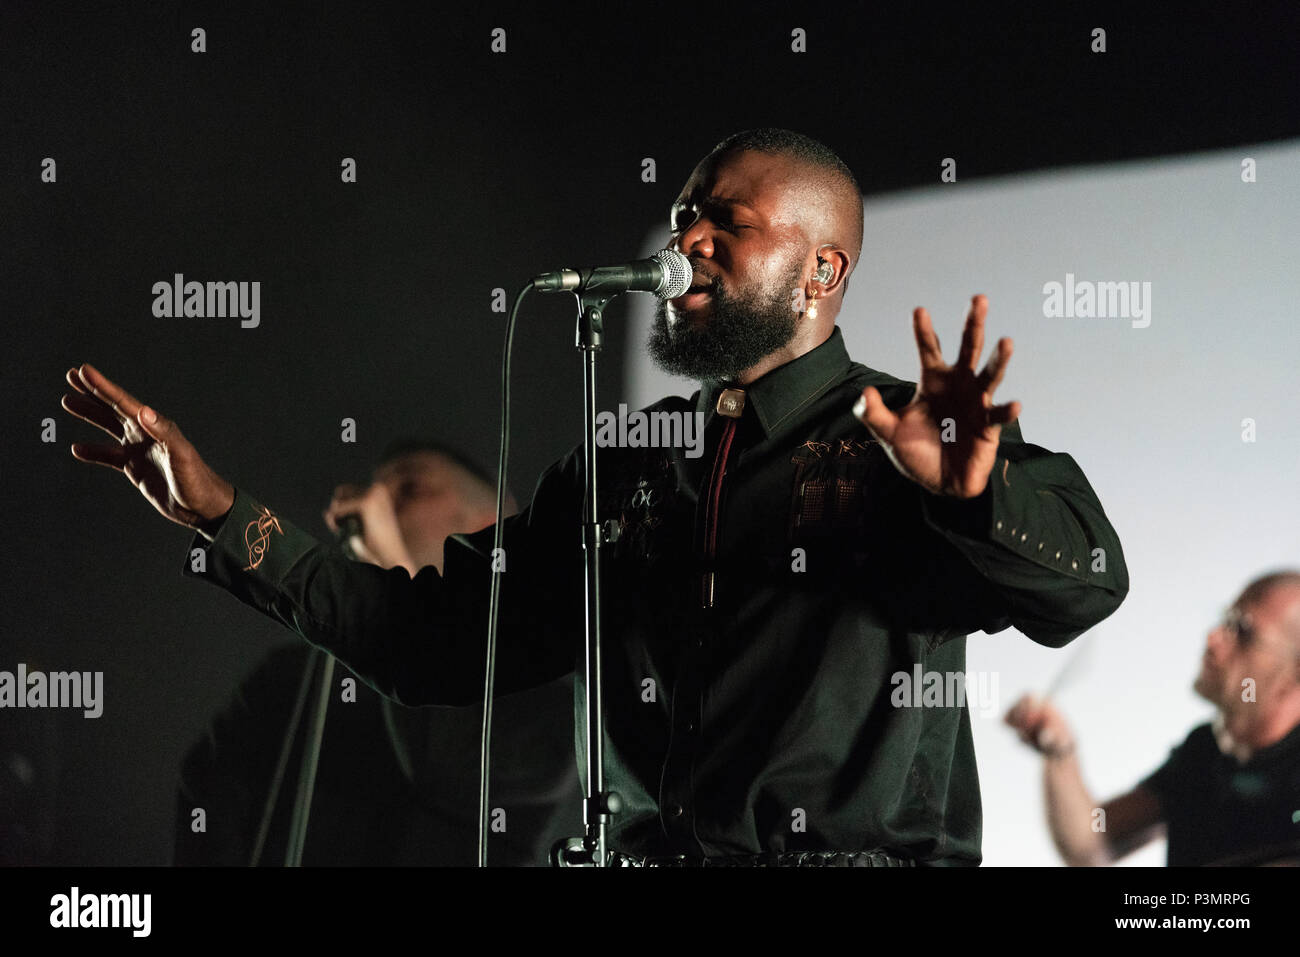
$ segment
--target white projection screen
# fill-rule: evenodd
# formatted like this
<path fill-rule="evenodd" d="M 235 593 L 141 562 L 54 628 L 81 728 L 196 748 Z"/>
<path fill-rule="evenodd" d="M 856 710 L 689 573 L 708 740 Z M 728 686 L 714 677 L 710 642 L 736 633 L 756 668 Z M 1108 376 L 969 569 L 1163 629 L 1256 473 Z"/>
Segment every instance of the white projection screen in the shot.
<path fill-rule="evenodd" d="M 1040 647 L 1014 630 L 968 640 L 968 670 L 997 677 L 997 709 L 971 709 L 984 811 L 984 859 L 987 866 L 1059 864 L 1044 818 L 1040 761 L 1002 722 L 1002 714 L 1022 692 L 1046 690 L 1066 664 L 1072 665 L 1055 698 L 1075 730 L 1086 782 L 1098 804 L 1132 787 L 1213 710 L 1190 690 L 1209 628 L 1246 583 L 1268 569 L 1296 566 L 1300 532 L 1300 379 L 1295 372 L 1300 354 L 1300 140 L 1281 144 L 942 184 L 915 190 L 867 198 L 864 246 L 839 323 L 853 359 L 912 381 L 919 375 L 910 315 L 918 304 L 929 309 L 948 360 L 953 360 L 971 295 L 984 292 L 990 300 L 985 356 L 999 336 L 1012 336 L 1016 348 L 997 400 L 1019 399 L 1025 441 L 1071 454 L 1084 470 L 1120 535 L 1131 578 L 1130 594 L 1115 614 L 1062 650 Z M 1151 291 L 1146 318 L 1048 316 L 1044 286 L 1072 283 L 1135 283 Z M 668 394 L 690 395 L 695 385 L 654 368 L 643 348 L 656 301 L 647 295 L 630 297 L 625 400 L 635 409 Z M 1162 840 L 1127 857 L 1124 864 L 1164 864 Z M 663 247 L 668 210 L 647 236 L 641 256 Z M 1242 173 L 1253 161 L 1255 182 Z"/>

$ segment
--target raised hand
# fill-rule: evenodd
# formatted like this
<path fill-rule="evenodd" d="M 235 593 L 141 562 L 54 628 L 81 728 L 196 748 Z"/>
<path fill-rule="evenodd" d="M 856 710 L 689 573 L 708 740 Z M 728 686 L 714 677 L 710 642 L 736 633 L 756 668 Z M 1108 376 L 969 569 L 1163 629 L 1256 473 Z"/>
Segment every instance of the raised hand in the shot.
<path fill-rule="evenodd" d="M 1073 750 L 1074 742 L 1069 726 L 1061 712 L 1047 699 L 1034 695 L 1024 695 L 1016 702 L 1004 717 L 1004 722 L 1017 731 L 1021 740 L 1043 754 L 1054 757 L 1063 756 Z"/>
<path fill-rule="evenodd" d="M 63 396 L 61 406 L 73 415 L 100 428 L 116 441 L 109 443 L 73 443 L 71 453 L 81 461 L 107 466 L 123 473 L 160 514 L 178 524 L 207 533 L 230 509 L 234 500 L 234 487 L 210 468 L 172 420 L 156 414 L 89 364 L 67 370 L 66 379 L 74 391 Z"/>
<path fill-rule="evenodd" d="M 1012 339 L 1000 338 L 995 352 L 982 371 L 975 371 L 983 346 L 987 298 L 979 294 L 973 298 L 956 363 L 950 366 L 945 363 L 927 311 L 919 307 L 914 311 L 913 325 L 921 363 L 921 375 L 912 401 L 896 413 L 888 409 L 876 388 L 867 386 L 854 409 L 854 415 L 866 425 L 901 473 L 932 493 L 970 499 L 983 493 L 994 465 L 1002 425 L 1014 421 L 1020 414 L 1020 402 L 993 405 L 992 395 L 1002 379 L 1013 348 Z"/>

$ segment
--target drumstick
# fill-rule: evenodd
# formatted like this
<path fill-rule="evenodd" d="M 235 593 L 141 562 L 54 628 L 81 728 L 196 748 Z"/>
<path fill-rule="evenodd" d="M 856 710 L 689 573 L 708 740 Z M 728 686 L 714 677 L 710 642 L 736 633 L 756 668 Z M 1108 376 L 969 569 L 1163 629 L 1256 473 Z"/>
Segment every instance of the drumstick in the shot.
<path fill-rule="evenodd" d="M 1080 672 L 1078 666 L 1086 656 L 1093 643 L 1085 643 L 1080 646 L 1052 680 L 1043 696 L 1043 700 L 1051 699 L 1067 685 L 1068 679 L 1077 678 Z"/>
<path fill-rule="evenodd" d="M 1079 647 L 1052 680 L 1040 700 L 1040 704 L 1050 700 L 1065 687 L 1070 679 L 1076 678 L 1080 672 L 1079 664 L 1084 660 L 1090 646 L 1086 644 Z M 1039 741 L 1037 746 L 1041 747 L 1043 743 L 1041 738 L 1042 728 L 1038 731 Z"/>

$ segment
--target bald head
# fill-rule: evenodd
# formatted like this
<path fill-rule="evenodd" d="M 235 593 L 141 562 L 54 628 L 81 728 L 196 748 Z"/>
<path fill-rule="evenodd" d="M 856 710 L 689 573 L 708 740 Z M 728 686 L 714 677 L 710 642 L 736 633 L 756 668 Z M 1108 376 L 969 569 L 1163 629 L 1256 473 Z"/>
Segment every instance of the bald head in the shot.
<path fill-rule="evenodd" d="M 860 256 L 864 231 L 863 208 L 860 188 L 851 170 L 836 154 L 823 144 L 803 134 L 779 128 L 761 128 L 735 133 L 718 143 L 710 156 L 720 159 L 727 154 L 748 151 L 780 157 L 787 161 L 790 175 L 786 185 L 792 214 L 810 243 L 818 246 L 829 243 L 843 250 L 849 259 L 841 292 L 847 289 L 848 274 Z"/>
<path fill-rule="evenodd" d="M 1237 598 L 1225 619 L 1209 633 L 1194 690 L 1218 707 L 1234 740 L 1256 747 L 1267 746 L 1300 723 L 1300 573 L 1291 569 L 1267 574 L 1251 582 Z"/>
<path fill-rule="evenodd" d="M 1269 573 L 1254 580 L 1245 588 L 1235 603 L 1236 607 L 1248 612 L 1266 628 L 1271 629 L 1280 641 L 1287 645 L 1300 663 L 1300 572 L 1288 569 Z"/>
<path fill-rule="evenodd" d="M 1288 569 L 1272 572 L 1255 579 L 1244 589 L 1237 601 L 1238 606 L 1252 606 L 1271 599 L 1275 599 L 1285 604 L 1293 602 L 1300 597 L 1300 572 Z"/>

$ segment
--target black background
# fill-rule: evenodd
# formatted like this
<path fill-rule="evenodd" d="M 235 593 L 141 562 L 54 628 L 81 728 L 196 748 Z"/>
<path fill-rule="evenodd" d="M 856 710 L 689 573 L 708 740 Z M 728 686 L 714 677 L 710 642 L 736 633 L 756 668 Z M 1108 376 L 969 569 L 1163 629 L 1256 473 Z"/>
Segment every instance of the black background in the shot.
<path fill-rule="evenodd" d="M 725 134 L 758 125 L 787 126 L 821 139 L 846 159 L 868 194 L 937 182 L 941 158 L 957 157 L 963 181 L 1052 167 L 1176 154 L 1298 135 L 1295 3 L 1065 9 L 1029 4 L 954 13 L 946 7 L 648 5 L 590 8 L 352 4 L 46 4 L 6 2 L 0 8 L 0 301 L 3 310 L 4 502 L 0 668 L 105 671 L 105 714 L 0 711 L 0 747 L 33 761 L 35 780 L 16 800 L 44 811 L 42 863 L 161 864 L 170 860 L 174 788 L 179 758 L 265 649 L 293 635 L 217 591 L 180 578 L 190 533 L 161 519 L 118 475 L 74 461 L 67 446 L 94 436 L 59 408 L 65 369 L 86 360 L 179 423 L 215 469 L 315 534 L 325 533 L 319 516 L 335 483 L 364 478 L 380 449 L 399 433 L 431 433 L 495 462 L 502 315 L 490 311 L 492 289 L 514 290 L 541 269 L 627 260 L 658 223 L 695 163 Z M 526 501 L 538 472 L 580 439 L 579 368 L 570 301 L 531 299 L 516 339 L 511 484 Z M 241 330 L 237 319 L 153 318 L 151 286 L 179 272 L 192 279 L 262 282 L 261 327 Z M 602 370 L 600 407 L 617 407 L 623 341 L 614 307 Z M 791 28 L 807 29 L 808 53 L 790 53 Z M 1090 53 L 1090 30 L 1105 27 L 1109 52 Z M 358 183 L 340 182 L 341 158 L 357 159 Z M 507 29 L 507 53 L 490 53 L 492 28 Z M 344 416 L 358 421 L 358 442 L 339 441 Z M 58 183 L 41 183 L 42 158 L 57 160 Z M 207 30 L 207 53 L 190 52 L 192 28 Z M 642 158 L 656 159 L 658 182 L 641 182 Z M 40 441 L 44 418 L 57 421 L 58 442 Z"/>

